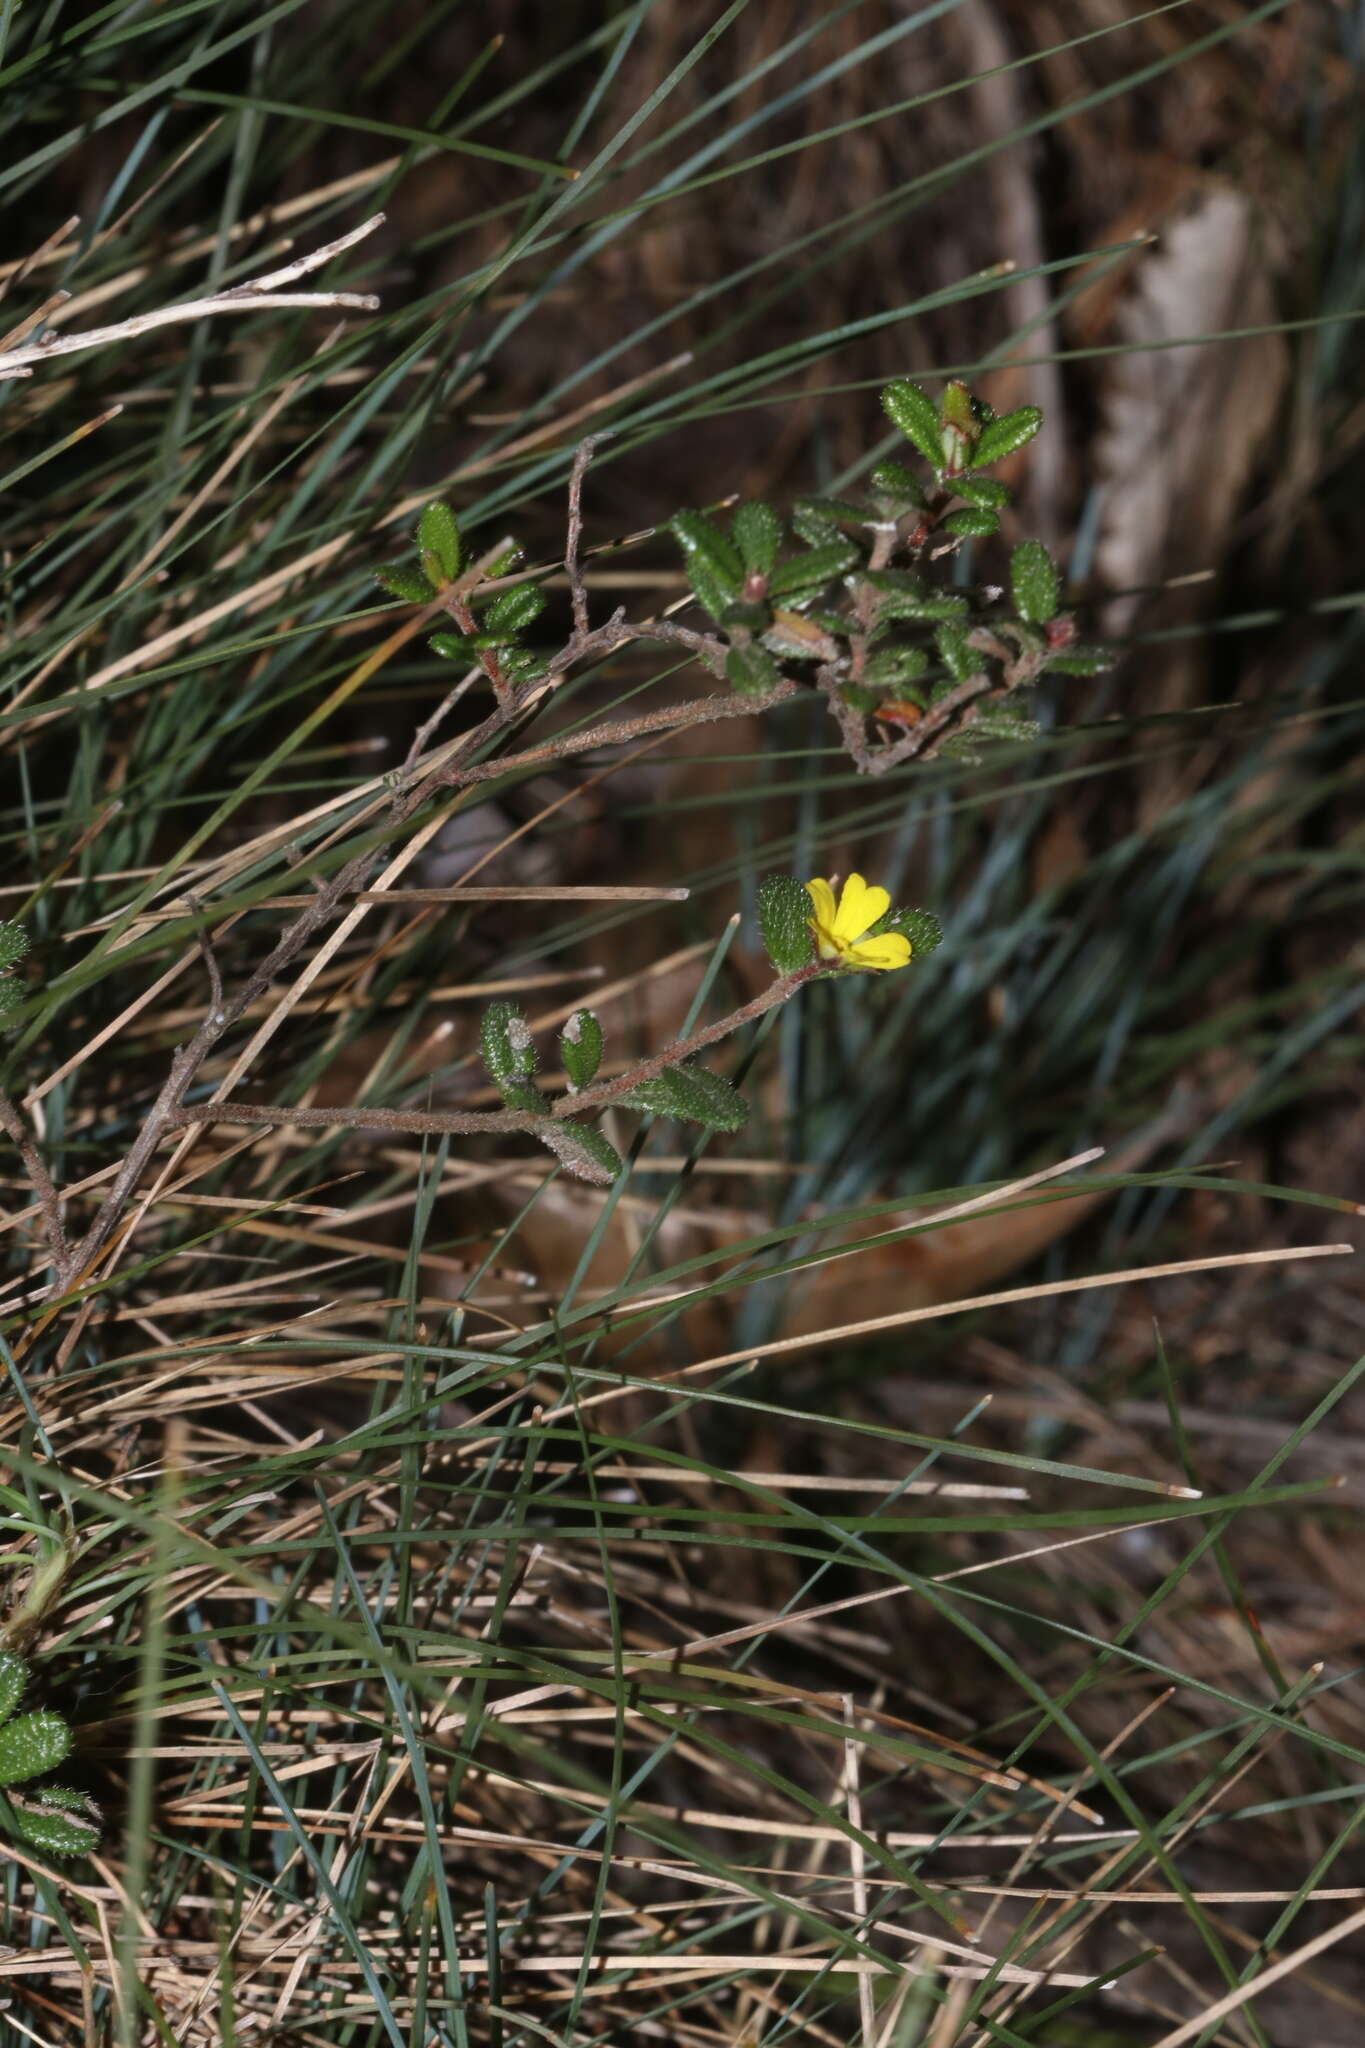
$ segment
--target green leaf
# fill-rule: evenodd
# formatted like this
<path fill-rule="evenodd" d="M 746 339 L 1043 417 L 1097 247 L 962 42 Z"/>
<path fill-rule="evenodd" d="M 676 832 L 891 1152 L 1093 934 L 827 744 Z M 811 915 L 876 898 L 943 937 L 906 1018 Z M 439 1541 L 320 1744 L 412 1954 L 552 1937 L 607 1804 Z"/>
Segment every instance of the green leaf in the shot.
<path fill-rule="evenodd" d="M 943 467 L 945 474 L 956 477 L 970 463 L 977 430 L 971 394 L 967 386 L 959 379 L 952 379 L 945 388 L 942 401 L 940 433 L 944 456 Z"/>
<path fill-rule="evenodd" d="M 765 878 L 758 892 L 759 919 L 762 939 L 773 967 L 780 974 L 793 972 L 809 964 L 815 952 L 809 924 L 812 908 L 810 897 L 804 885 L 792 875 L 776 874 Z"/>
<path fill-rule="evenodd" d="M 1011 555 L 1011 578 L 1014 601 L 1020 618 L 1034 625 L 1046 624 L 1057 612 L 1059 589 L 1057 571 L 1047 550 L 1041 542 L 1032 539 L 1017 546 Z"/>
<path fill-rule="evenodd" d="M 800 501 L 792 507 L 791 526 L 797 537 L 809 547 L 822 546 L 840 541 L 843 537 L 841 525 L 816 508 L 819 501 Z"/>
<path fill-rule="evenodd" d="M 441 632 L 430 636 L 428 643 L 430 649 L 443 658 L 468 664 L 473 661 L 476 650 L 475 640 L 457 633 Z"/>
<path fill-rule="evenodd" d="M 738 695 L 759 695 L 772 690 L 781 680 L 780 671 L 772 656 L 760 646 L 753 644 L 731 647 L 726 658 L 726 674 L 732 688 Z"/>
<path fill-rule="evenodd" d="M 923 649 L 915 647 L 887 648 L 873 655 L 866 665 L 864 673 L 867 681 L 874 686 L 895 687 L 915 681 L 924 675 L 928 665 L 928 657 Z"/>
<path fill-rule="evenodd" d="M 876 499 L 897 516 L 908 510 L 924 510 L 927 504 L 927 495 L 921 482 L 907 467 L 893 461 L 887 461 L 874 468 L 870 480 L 871 489 Z"/>
<path fill-rule="evenodd" d="M 855 566 L 860 559 L 860 550 L 852 541 L 837 540 L 815 547 L 805 554 L 780 565 L 769 578 L 769 594 L 775 598 L 810 589 L 818 589 Z"/>
<path fill-rule="evenodd" d="M 975 432 L 976 425 L 971 392 L 965 382 L 959 378 L 952 378 L 945 386 L 941 402 L 941 415 L 943 422 L 956 426 L 970 432 Z"/>
<path fill-rule="evenodd" d="M 529 1076 L 535 1068 L 535 1050 L 530 1031 L 518 1006 L 511 1001 L 499 1000 L 489 1005 L 483 1016 L 480 1029 L 480 1048 L 484 1063 L 492 1079 L 501 1087 Z"/>
<path fill-rule="evenodd" d="M 999 528 L 999 517 L 993 510 L 970 508 L 957 509 L 947 515 L 942 522 L 944 530 L 962 537 L 985 537 L 996 533 Z"/>
<path fill-rule="evenodd" d="M 870 714 L 877 708 L 883 694 L 875 688 L 851 681 L 842 683 L 839 687 L 839 693 L 844 702 L 854 709 L 866 715 Z"/>
<path fill-rule="evenodd" d="M 1073 647 L 1049 658 L 1048 669 L 1061 672 L 1088 676 L 1103 672 L 1113 667 L 1115 659 L 1114 655 L 1106 650 L 1097 648 Z"/>
<path fill-rule="evenodd" d="M 487 583 L 512 574 L 523 564 L 524 550 L 519 544 L 510 543 L 503 552 L 488 561 L 482 568 L 482 581 Z"/>
<path fill-rule="evenodd" d="M 943 467 L 943 453 L 938 410 L 921 387 L 908 379 L 897 379 L 881 393 L 883 408 L 896 426 L 937 470 Z"/>
<path fill-rule="evenodd" d="M 434 501 L 423 508 L 418 521 L 416 540 L 426 574 L 434 589 L 439 589 L 455 579 L 459 572 L 462 556 L 460 528 L 453 512 L 445 503 Z"/>
<path fill-rule="evenodd" d="M 1010 493 L 1006 486 L 997 480 L 978 477 L 964 477 L 957 480 L 954 485 L 955 494 L 969 504 L 980 508 L 1000 508 L 1010 503 Z"/>
<path fill-rule="evenodd" d="M 11 970 L 25 957 L 29 949 L 29 938 L 23 927 L 15 922 L 0 920 L 0 972 Z"/>
<path fill-rule="evenodd" d="M 12 1652 L 2 1652 L 0 1656 L 0 1724 L 8 1720 L 18 1703 L 27 1681 L 28 1671 L 25 1661 Z"/>
<path fill-rule="evenodd" d="M 506 1106 L 510 1109 L 537 1116 L 545 1115 L 548 1111 L 545 1098 L 533 1083 L 521 1081 L 511 1081 L 499 1085 Z"/>
<path fill-rule="evenodd" d="M 1037 406 L 1024 406 L 994 419 L 981 429 L 972 456 L 973 465 L 981 469 L 1001 460 L 1034 438 L 1043 424 L 1043 413 Z"/>
<path fill-rule="evenodd" d="M 871 935 L 881 935 L 891 931 L 905 936 L 911 945 L 912 958 L 925 959 L 942 943 L 943 931 L 938 919 L 930 912 L 919 909 L 890 911 L 871 928 Z"/>
<path fill-rule="evenodd" d="M 502 671 L 508 678 L 519 681 L 534 680 L 548 673 L 549 665 L 546 659 L 532 650 L 504 645 L 500 651 L 499 660 Z"/>
<path fill-rule="evenodd" d="M 934 621 L 964 617 L 969 610 L 967 597 L 954 595 L 932 595 L 917 587 L 908 579 L 904 582 L 893 581 L 891 577 L 872 576 L 868 579 L 877 591 L 877 617 L 879 621 L 906 619 L 921 621 Z"/>
<path fill-rule="evenodd" d="M 689 1067 L 670 1069 L 635 1088 L 623 1098 L 631 1106 L 728 1132 L 740 1129 L 747 1120 L 749 1111 L 747 1102 L 729 1083 L 705 1069 Z"/>
<path fill-rule="evenodd" d="M 376 580 L 389 594 L 406 602 L 426 604 L 431 594 L 427 580 L 421 572 L 405 563 L 391 563 L 381 567 L 374 572 Z"/>
<path fill-rule="evenodd" d="M 683 550 L 690 573 L 699 564 L 712 579 L 727 588 L 731 597 L 737 596 L 743 580 L 744 566 L 738 550 L 715 522 L 699 512 L 684 511 L 675 514 L 669 526 Z"/>
<path fill-rule="evenodd" d="M 567 1172 L 580 1179 L 599 1186 L 610 1185 L 623 1170 L 623 1163 L 618 1152 L 596 1127 L 575 1121 L 548 1118 L 535 1134 L 558 1159 Z"/>
<path fill-rule="evenodd" d="M 774 566 L 783 535 L 782 523 L 776 511 L 767 503 L 760 501 L 748 501 L 737 506 L 733 520 L 733 537 L 747 573 L 766 577 Z"/>
<path fill-rule="evenodd" d="M 988 708 L 977 713 L 967 729 L 973 737 L 1020 743 L 1034 740 L 1039 736 L 1040 728 L 1037 722 L 1003 709 Z"/>
<path fill-rule="evenodd" d="M 962 682 L 981 671 L 983 663 L 969 643 L 967 629 L 959 622 L 946 622 L 937 629 L 935 638 L 940 657 L 955 682 Z"/>
<path fill-rule="evenodd" d="M 669 1077 L 680 1092 L 681 1109 L 680 1114 L 709 1128 L 730 1132 L 740 1129 L 747 1121 L 750 1113 L 748 1101 L 723 1077 L 705 1068 L 686 1066 L 671 1070 Z"/>
<path fill-rule="evenodd" d="M 11 1719 L 0 1731 L 0 1786 L 9 1786 L 38 1776 L 59 1764 L 70 1751 L 72 1740 L 71 1731 L 60 1715 L 47 1710 L 40 1710 Z"/>
<path fill-rule="evenodd" d="M 696 598 L 713 620 L 719 622 L 727 609 L 735 600 L 735 587 L 715 576 L 700 558 L 694 558 L 687 564 L 687 574 Z"/>
<path fill-rule="evenodd" d="M 597 1073 L 603 1050 L 603 1031 L 599 1020 L 590 1010 L 580 1009 L 568 1019 L 560 1036 L 559 1045 L 562 1064 L 572 1090 L 588 1087 Z"/>
<path fill-rule="evenodd" d="M 79 1855 L 91 1853 L 99 1842 L 100 1828 L 96 1811 L 83 1794 L 65 1787 L 45 1787 L 39 1799 L 9 1802 L 14 1831 L 30 1846 L 44 1853 L 59 1855 Z"/>
<path fill-rule="evenodd" d="M 485 631 L 503 638 L 511 637 L 533 622 L 545 608 L 547 600 L 539 585 L 527 582 L 498 593 L 482 613 L 480 622 Z"/>
<path fill-rule="evenodd" d="M 844 527 L 848 525 L 864 526 L 869 523 L 866 510 L 851 501 L 825 496 L 807 494 L 796 500 L 794 509 L 809 518 L 822 523 L 827 530 L 825 538 L 840 538 Z"/>
<path fill-rule="evenodd" d="M 765 602 L 748 602 L 740 601 L 726 606 L 719 621 L 726 633 L 762 633 L 771 622 L 771 609 Z"/>

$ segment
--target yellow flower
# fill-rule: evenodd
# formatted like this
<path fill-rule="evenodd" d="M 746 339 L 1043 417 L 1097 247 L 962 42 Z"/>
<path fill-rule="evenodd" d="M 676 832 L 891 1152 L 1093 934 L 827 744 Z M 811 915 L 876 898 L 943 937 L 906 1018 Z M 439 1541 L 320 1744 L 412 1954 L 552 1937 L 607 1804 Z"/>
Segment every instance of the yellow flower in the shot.
<path fill-rule="evenodd" d="M 870 885 L 856 872 L 846 879 L 836 908 L 833 887 L 829 880 L 815 878 L 805 885 L 815 913 L 809 921 L 821 960 L 838 960 L 844 967 L 888 971 L 908 965 L 912 951 L 910 941 L 902 934 L 891 932 L 875 937 L 863 936 L 890 909 L 890 896 L 883 887 Z"/>

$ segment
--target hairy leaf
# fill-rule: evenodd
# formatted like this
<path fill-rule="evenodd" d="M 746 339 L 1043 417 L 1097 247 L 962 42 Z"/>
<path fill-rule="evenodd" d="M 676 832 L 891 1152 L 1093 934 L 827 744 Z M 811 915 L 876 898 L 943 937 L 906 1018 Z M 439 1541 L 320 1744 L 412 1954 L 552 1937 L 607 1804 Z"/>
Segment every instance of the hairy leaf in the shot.
<path fill-rule="evenodd" d="M 567 1172 L 580 1179 L 599 1186 L 610 1185 L 623 1170 L 623 1163 L 618 1153 L 597 1127 L 576 1121 L 549 1118 L 536 1130 L 536 1135 L 556 1157 Z"/>
<path fill-rule="evenodd" d="M 419 570 L 405 563 L 391 563 L 374 570 L 375 578 L 388 593 L 407 602 L 426 604 L 432 593 L 427 580 Z"/>
<path fill-rule="evenodd" d="M 747 644 L 730 648 L 726 660 L 726 674 L 733 690 L 739 695 L 757 695 L 772 690 L 781 679 L 779 668 L 771 655 L 758 645 Z"/>
<path fill-rule="evenodd" d="M 419 516 L 416 538 L 426 572 L 434 590 L 438 589 L 458 576 L 462 558 L 462 545 L 458 523 L 451 508 L 438 500 L 425 506 Z"/>
<path fill-rule="evenodd" d="M 882 392 L 883 407 L 896 426 L 938 471 L 943 468 L 944 459 L 938 410 L 919 384 L 906 379 L 897 379 Z"/>
<path fill-rule="evenodd" d="M 982 427 L 971 458 L 977 468 L 988 466 L 1001 460 L 1035 437 L 1043 423 L 1043 413 L 1037 406 L 1024 406 L 1001 416 Z"/>
<path fill-rule="evenodd" d="M 535 1050 L 530 1031 L 518 1006 L 509 1000 L 497 1000 L 485 1010 L 480 1029 L 480 1048 L 484 1063 L 492 1079 L 501 1087 L 529 1076 L 535 1068 Z"/>
<path fill-rule="evenodd" d="M 0 1787 L 22 1783 L 51 1769 L 65 1758 L 71 1748 L 72 1736 L 67 1723 L 57 1714 L 47 1710 L 39 1710 L 10 1720 L 0 1731 Z"/>
<path fill-rule="evenodd" d="M 1021 619 L 1036 625 L 1046 624 L 1057 612 L 1059 591 L 1057 571 L 1047 550 L 1040 541 L 1029 540 L 1016 547 L 1011 555 L 1011 578 L 1014 601 Z"/>
<path fill-rule="evenodd" d="M 854 542 L 840 540 L 827 542 L 792 560 L 781 564 L 769 579 L 769 592 L 773 597 L 788 596 L 809 589 L 817 589 L 853 568 L 860 559 L 860 551 Z"/>
<path fill-rule="evenodd" d="M 14 1711 L 26 1685 L 28 1673 L 25 1661 L 13 1652 L 0 1652 L 0 1723 L 7 1721 Z"/>
<path fill-rule="evenodd" d="M 726 1131 L 738 1130 L 748 1120 L 748 1103 L 729 1083 L 705 1069 L 690 1067 L 670 1069 L 635 1088 L 624 1099 L 634 1107 Z"/>
<path fill-rule="evenodd" d="M 747 501 L 736 508 L 732 524 L 734 541 L 740 553 L 745 571 L 750 574 L 767 576 L 775 564 L 783 533 L 782 522 L 774 509 L 763 501 Z"/>
<path fill-rule="evenodd" d="M 497 594 L 481 614 L 481 623 L 485 631 L 502 638 L 518 633 L 535 620 L 545 608 L 547 600 L 543 591 L 535 583 L 523 583 Z"/>
<path fill-rule="evenodd" d="M 806 887 L 792 875 L 776 874 L 765 878 L 759 889 L 758 898 L 761 935 L 773 967 L 778 973 L 785 974 L 807 966 L 813 957 L 813 940 L 809 925 L 812 905 Z"/>
<path fill-rule="evenodd" d="M 586 1009 L 579 1009 L 569 1018 L 560 1036 L 559 1046 L 562 1063 L 572 1089 L 581 1089 L 590 1085 L 599 1067 L 603 1049 L 603 1032 L 600 1022 L 594 1013 Z"/>

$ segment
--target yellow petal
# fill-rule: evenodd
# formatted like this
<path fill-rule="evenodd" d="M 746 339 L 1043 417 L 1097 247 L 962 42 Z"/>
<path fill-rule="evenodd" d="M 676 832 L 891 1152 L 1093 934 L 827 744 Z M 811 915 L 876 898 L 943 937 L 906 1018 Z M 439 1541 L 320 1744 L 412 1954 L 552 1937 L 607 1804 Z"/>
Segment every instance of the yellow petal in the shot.
<path fill-rule="evenodd" d="M 814 878 L 805 885 L 813 907 L 816 921 L 828 931 L 833 929 L 835 918 L 835 901 L 831 885 L 826 879 Z"/>
<path fill-rule="evenodd" d="M 909 964 L 912 951 L 910 941 L 901 933 L 887 933 L 875 938 L 865 939 L 849 948 L 850 964 L 881 971 L 889 971 Z"/>
<path fill-rule="evenodd" d="M 888 892 L 882 887 L 868 884 L 860 874 L 852 873 L 845 882 L 833 928 L 836 936 L 848 942 L 857 941 L 889 909 L 891 900 Z"/>

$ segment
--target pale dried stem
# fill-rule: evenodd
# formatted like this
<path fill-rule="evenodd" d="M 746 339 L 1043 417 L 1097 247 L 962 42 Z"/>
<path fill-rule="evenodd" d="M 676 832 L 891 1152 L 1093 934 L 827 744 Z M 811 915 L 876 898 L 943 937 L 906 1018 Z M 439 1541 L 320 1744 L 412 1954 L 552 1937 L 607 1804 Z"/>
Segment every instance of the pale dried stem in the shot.
<path fill-rule="evenodd" d="M 583 527 L 582 494 L 587 469 L 602 435 L 585 437 L 575 452 L 568 492 L 568 513 L 564 565 L 569 584 L 575 637 L 586 638 L 589 632 L 589 616 L 587 592 L 580 563 L 580 551 Z"/>
<path fill-rule="evenodd" d="M 348 233 L 278 269 L 195 300 L 133 316 L 122 322 L 72 335 L 49 333 L 35 343 L 0 351 L 0 380 L 30 376 L 36 363 L 138 337 L 162 327 L 228 314 L 257 311 L 267 308 L 337 308 L 374 311 L 380 302 L 372 295 L 347 292 L 297 292 L 285 289 L 372 233 L 385 219 L 380 213 Z"/>

